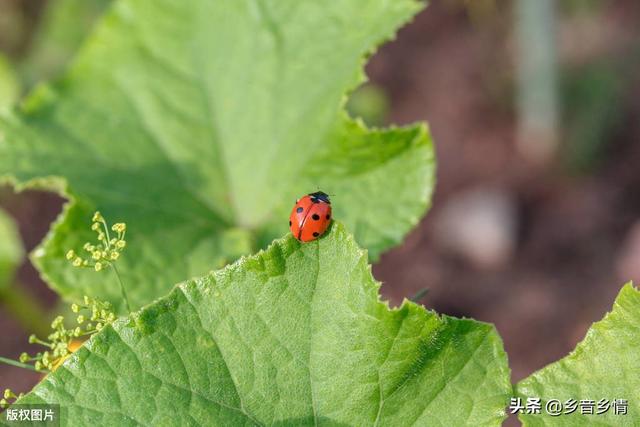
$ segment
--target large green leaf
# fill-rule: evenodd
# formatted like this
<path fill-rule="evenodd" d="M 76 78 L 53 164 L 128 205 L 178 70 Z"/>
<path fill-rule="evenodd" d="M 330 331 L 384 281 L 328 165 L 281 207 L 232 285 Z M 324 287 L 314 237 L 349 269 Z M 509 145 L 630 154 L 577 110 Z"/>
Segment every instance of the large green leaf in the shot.
<path fill-rule="evenodd" d="M 273 243 L 266 251 L 244 258 L 223 269 L 177 286 L 169 295 L 101 331 L 52 374 L 48 375 L 21 403 L 59 403 L 63 412 L 63 425 L 286 425 L 399 426 L 418 425 L 473 426 L 500 425 L 511 388 L 506 358 L 500 339 L 492 326 L 471 320 L 440 316 L 408 301 L 392 311 L 379 300 L 379 284 L 372 279 L 365 251 L 360 250 L 341 224 L 335 222 L 328 236 L 302 245 L 290 235 Z"/>
<path fill-rule="evenodd" d="M 4 289 L 12 283 L 16 270 L 23 260 L 24 250 L 14 222 L 1 208 L 0 211 L 0 289 Z"/>
<path fill-rule="evenodd" d="M 517 393 L 524 405 L 527 398 L 541 398 L 542 414 L 521 414 L 520 418 L 526 426 L 637 426 L 640 419 L 640 364 L 638 358 L 640 351 L 640 292 L 628 283 L 621 291 L 614 304 L 613 310 L 601 321 L 594 324 L 588 332 L 585 338 L 569 356 L 546 367 L 520 382 L 517 386 Z M 550 399 L 556 399 L 564 404 L 569 398 L 579 402 L 574 413 L 552 416 L 545 412 L 545 406 Z M 609 404 L 606 412 L 592 415 L 582 413 L 589 403 L 581 404 L 580 400 L 593 400 L 597 402 L 605 398 Z M 627 415 L 616 414 L 611 402 L 618 399 L 627 400 Z M 602 401 L 602 409 L 608 406 Z"/>
<path fill-rule="evenodd" d="M 116 280 L 107 273 L 99 281 L 91 272 L 73 270 L 63 258 L 67 248 L 77 248 L 90 236 L 87 225 L 93 210 L 100 209 L 109 220 L 129 223 L 130 246 L 120 265 L 133 305 L 137 307 L 168 291 L 167 284 L 205 273 L 209 267 L 231 261 L 248 248 L 262 247 L 287 230 L 288 212 L 297 196 L 320 188 L 333 195 L 335 216 L 345 222 L 374 257 L 396 243 L 416 224 L 428 206 L 433 185 L 434 163 L 430 138 L 425 125 L 399 129 L 369 131 L 342 112 L 346 92 L 363 82 L 362 59 L 423 7 L 417 0 L 123 0 L 115 2 L 64 78 L 53 85 L 40 87 L 16 113 L 0 122 L 0 173 L 19 186 L 36 185 L 61 192 L 72 201 L 33 260 L 51 285 L 65 297 L 78 297 L 85 293 L 118 301 Z"/>

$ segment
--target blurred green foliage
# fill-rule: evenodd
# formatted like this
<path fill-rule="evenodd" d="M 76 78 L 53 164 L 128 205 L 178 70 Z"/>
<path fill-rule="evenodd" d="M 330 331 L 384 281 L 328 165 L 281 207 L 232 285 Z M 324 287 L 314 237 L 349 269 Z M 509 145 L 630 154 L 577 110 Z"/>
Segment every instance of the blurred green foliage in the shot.
<path fill-rule="evenodd" d="M 625 88 L 629 79 L 621 78 L 623 74 L 622 70 L 610 61 L 604 61 L 565 71 L 561 84 L 564 116 L 564 129 L 566 140 L 562 155 L 565 166 L 572 172 L 588 172 L 596 168 L 604 158 L 607 146 L 610 141 L 617 126 L 623 117 Z"/>
<path fill-rule="evenodd" d="M 0 208 L 0 310 L 8 312 L 23 328 L 24 332 L 35 332 L 42 335 L 47 333 L 48 329 L 47 320 L 47 313 L 37 300 L 27 291 L 17 283 L 16 276 L 17 270 L 24 260 L 25 251 L 15 223 L 9 215 Z"/>
<path fill-rule="evenodd" d="M 383 88 L 374 84 L 369 83 L 361 86 L 352 93 L 347 103 L 347 110 L 352 117 L 356 118 L 360 118 L 369 126 L 380 126 L 384 123 L 390 108 L 388 97 Z"/>
<path fill-rule="evenodd" d="M 35 33 L 31 46 L 25 58 L 21 63 L 21 73 L 27 86 L 31 86 L 39 81 L 55 76 L 61 71 L 77 50 L 86 36 L 92 28 L 97 19 L 112 0 L 54 0 L 47 3 L 39 26 Z"/>
<path fill-rule="evenodd" d="M 14 222 L 9 215 L 0 209 L 0 289 L 7 288 L 13 282 L 16 270 L 22 261 L 24 256 L 24 250 Z"/>
<path fill-rule="evenodd" d="M 18 99 L 20 92 L 20 84 L 11 63 L 4 55 L 0 54 L 0 111 L 10 107 Z"/>
<path fill-rule="evenodd" d="M 75 53 L 94 24 L 111 0 L 50 0 L 45 2 L 0 1 L 0 65 L 0 108 L 11 105 L 23 91 L 43 80 L 57 76 Z"/>

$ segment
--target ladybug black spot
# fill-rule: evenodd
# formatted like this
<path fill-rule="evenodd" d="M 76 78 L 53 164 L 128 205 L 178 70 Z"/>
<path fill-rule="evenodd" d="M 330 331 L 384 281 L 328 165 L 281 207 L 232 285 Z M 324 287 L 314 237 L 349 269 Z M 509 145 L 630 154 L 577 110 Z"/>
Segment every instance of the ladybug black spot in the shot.
<path fill-rule="evenodd" d="M 319 233 L 317 232 L 313 232 L 313 237 L 318 237 Z"/>
<path fill-rule="evenodd" d="M 303 212 L 303 208 L 302 207 L 298 207 L 296 210 L 297 213 L 301 213 Z"/>
<path fill-rule="evenodd" d="M 326 218 L 328 221 L 331 217 L 331 215 L 329 214 L 328 215 L 327 213 Z"/>
<path fill-rule="evenodd" d="M 312 219 L 317 221 L 317 220 L 321 219 L 320 218 L 318 214 L 313 214 L 312 217 Z"/>

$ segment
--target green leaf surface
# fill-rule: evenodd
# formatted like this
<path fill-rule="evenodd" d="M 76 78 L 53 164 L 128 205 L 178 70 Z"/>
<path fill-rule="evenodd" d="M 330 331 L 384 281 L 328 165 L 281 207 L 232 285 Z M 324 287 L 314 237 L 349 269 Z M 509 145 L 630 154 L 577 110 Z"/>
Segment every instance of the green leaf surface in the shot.
<path fill-rule="evenodd" d="M 24 255 L 24 251 L 20 237 L 17 231 L 16 225 L 12 219 L 0 208 L 0 289 L 3 289 L 11 285 L 16 271 L 23 260 Z"/>
<path fill-rule="evenodd" d="M 507 362 L 500 338 L 490 324 L 438 315 L 410 302 L 392 310 L 379 300 L 379 284 L 373 280 L 365 251 L 360 250 L 340 223 L 334 223 L 327 237 L 302 245 L 290 235 L 275 242 L 266 250 L 199 279 L 188 281 L 176 287 L 169 295 L 104 329 L 34 388 L 20 403 L 58 403 L 62 406 L 63 425 L 155 425 L 376 426 L 441 425 L 450 426 L 499 426 L 504 416 L 504 406 L 511 392 Z"/>
<path fill-rule="evenodd" d="M 637 426 L 640 419 L 640 365 L 638 357 L 640 353 L 640 292 L 629 283 L 622 289 L 614 304 L 612 311 L 590 328 L 585 338 L 569 356 L 546 367 L 520 382 L 517 386 L 517 395 L 521 397 L 526 404 L 526 398 L 542 398 L 542 414 L 521 414 L 520 418 L 525 426 Z M 617 399 L 628 400 L 627 415 L 616 415 L 612 406 L 603 414 L 583 415 L 580 400 L 599 400 L 606 399 L 610 402 Z M 577 409 L 573 413 L 553 416 L 546 414 L 544 408 L 550 399 L 557 399 L 564 404 L 569 398 L 578 401 Z"/>
<path fill-rule="evenodd" d="M 63 257 L 68 248 L 78 249 L 91 237 L 87 223 L 97 208 L 110 220 L 128 223 L 128 250 L 118 265 L 136 308 L 167 292 L 169 284 L 205 273 L 211 267 L 235 260 L 241 248 L 259 248 L 286 232 L 289 211 L 297 197 L 319 188 L 332 195 L 335 217 L 345 222 L 374 258 L 396 243 L 417 223 L 429 204 L 434 178 L 433 147 L 425 125 L 385 130 L 368 130 L 344 113 L 345 94 L 364 81 L 363 58 L 424 6 L 416 0 L 303 0 L 123 0 L 115 2 L 77 57 L 67 74 L 55 84 L 41 87 L 25 101 L 20 111 L 0 122 L 0 177 L 6 176 L 19 187 L 33 185 L 59 191 L 71 200 L 43 246 L 35 252 L 34 262 L 54 289 L 69 299 L 89 294 L 119 302 L 118 285 L 110 273 L 97 278 L 92 272 L 72 269 Z"/>

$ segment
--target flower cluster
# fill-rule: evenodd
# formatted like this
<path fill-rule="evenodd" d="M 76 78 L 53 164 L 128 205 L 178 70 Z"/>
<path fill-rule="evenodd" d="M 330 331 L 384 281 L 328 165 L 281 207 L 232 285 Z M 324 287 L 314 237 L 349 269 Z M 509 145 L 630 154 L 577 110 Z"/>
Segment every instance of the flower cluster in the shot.
<path fill-rule="evenodd" d="M 119 258 L 121 253 L 126 246 L 125 236 L 126 232 L 126 223 L 116 223 L 109 229 L 108 225 L 100 212 L 96 212 L 93 217 L 91 229 L 97 233 L 98 244 L 93 244 L 87 241 L 82 249 L 88 253 L 88 257 L 84 258 L 78 254 L 73 250 L 69 250 L 65 257 L 76 267 L 92 268 L 96 271 L 100 271 L 111 265 Z M 111 237 L 110 230 L 116 234 L 115 237 Z"/>
<path fill-rule="evenodd" d="M 44 372 L 51 372 L 58 368 L 70 354 L 77 350 L 89 336 L 101 330 L 104 326 L 113 322 L 117 317 L 111 304 L 91 297 L 85 296 L 82 304 L 73 304 L 70 309 L 77 314 L 74 327 L 68 329 L 63 316 L 56 317 L 51 324 L 52 331 L 45 340 L 39 338 L 35 335 L 29 336 L 29 343 L 43 345 L 46 349 L 32 356 L 27 353 L 22 353 L 17 362 L 0 356 L 0 362 L 28 369 Z M 90 255 L 84 258 L 72 250 L 67 251 L 66 258 L 76 267 L 84 267 L 99 271 L 111 266 L 117 278 L 127 310 L 131 312 L 130 306 L 123 283 L 115 265 L 126 245 L 125 236 L 127 226 L 123 223 L 116 223 L 110 228 L 100 212 L 96 212 L 93 217 L 91 229 L 97 233 L 97 244 L 87 242 L 82 248 Z M 4 408 L 13 403 L 23 395 L 17 395 L 7 388 L 4 393 L 4 398 L 0 399 L 0 408 Z"/>
<path fill-rule="evenodd" d="M 16 395 L 13 391 L 9 389 L 5 389 L 4 392 L 3 397 L 0 401 L 0 408 L 3 409 L 10 405 L 12 400 L 14 401 L 18 399 L 23 397 L 23 393 Z"/>
<path fill-rule="evenodd" d="M 36 371 L 53 371 L 74 351 L 81 345 L 83 340 L 102 329 L 105 325 L 114 322 L 116 316 L 110 303 L 85 296 L 82 304 L 74 304 L 70 307 L 74 313 L 79 313 L 76 319 L 77 327 L 66 329 L 63 316 L 57 316 L 51 324 L 53 331 L 46 340 L 39 339 L 36 335 L 29 336 L 29 343 L 41 345 L 49 349 L 31 356 L 23 352 L 18 360 L 22 363 L 33 363 Z"/>

